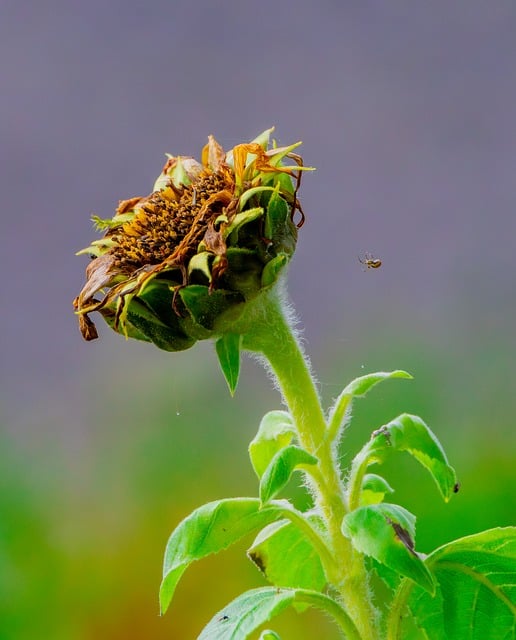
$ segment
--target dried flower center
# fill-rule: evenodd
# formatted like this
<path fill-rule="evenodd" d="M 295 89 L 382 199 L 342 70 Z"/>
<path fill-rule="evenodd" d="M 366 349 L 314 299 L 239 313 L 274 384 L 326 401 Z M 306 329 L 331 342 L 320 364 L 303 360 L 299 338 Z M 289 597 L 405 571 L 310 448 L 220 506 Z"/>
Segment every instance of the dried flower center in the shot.
<path fill-rule="evenodd" d="M 114 266 L 120 269 L 132 271 L 146 265 L 157 265 L 170 257 L 189 233 L 193 239 L 180 254 L 183 259 L 188 258 L 196 252 L 197 244 L 204 234 L 210 220 L 221 212 L 221 203 L 215 201 L 209 208 L 209 215 L 200 215 L 202 209 L 209 198 L 224 190 L 233 189 L 233 184 L 228 184 L 228 175 L 224 172 L 202 174 L 193 184 L 184 187 L 178 200 L 167 196 L 167 189 L 155 192 L 137 204 L 135 217 L 129 222 L 111 232 L 109 236 L 115 243 L 110 252 L 114 259 Z M 197 225 L 202 233 L 200 239 L 198 233 L 191 233 Z"/>

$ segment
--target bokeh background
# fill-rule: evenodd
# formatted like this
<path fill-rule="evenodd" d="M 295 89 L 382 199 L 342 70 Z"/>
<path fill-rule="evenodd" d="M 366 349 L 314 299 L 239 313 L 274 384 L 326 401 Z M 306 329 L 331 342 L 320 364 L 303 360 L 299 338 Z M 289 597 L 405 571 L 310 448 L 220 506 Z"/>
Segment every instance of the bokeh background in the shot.
<path fill-rule="evenodd" d="M 209 343 L 173 356 L 123 339 L 100 325 L 101 339 L 88 345 L 81 340 L 70 303 L 82 286 L 87 259 L 73 256 L 94 237 L 89 215 L 111 216 L 118 199 L 147 194 L 167 152 L 196 156 L 211 132 L 228 148 L 274 124 L 280 144 L 302 139 L 304 160 L 318 171 L 305 177 L 301 195 L 307 218 L 290 272 L 289 287 L 326 404 L 351 377 L 377 370 L 408 369 L 416 380 L 387 382 L 358 403 L 343 455 L 348 459 L 372 430 L 404 410 L 422 415 L 440 437 L 462 481 L 462 490 L 449 506 L 442 503 L 430 479 L 407 457 L 388 470 L 398 498 L 418 516 L 418 548 L 424 552 L 458 536 L 514 522 L 516 253 L 516 74 L 516 4 L 506 1 L 361 1 L 135 1 L 46 2 L 3 0 L 0 6 L 0 105 L 2 212 L 1 249 L 0 640 L 194 639 L 208 619 L 242 589 L 263 585 L 263 578 L 244 557 L 245 545 L 193 567 L 180 584 L 174 605 L 164 619 L 158 616 L 157 596 L 164 545 L 174 525 L 198 505 L 228 495 L 256 495 L 257 485 L 245 453 L 263 413 L 282 404 L 257 364 L 246 359 L 237 396 L 231 400 Z M 288 613 L 272 625 L 287 638 L 336 637 L 334 629 L 317 615 Z M 381 270 L 363 272 L 357 257 L 368 250 L 384 261 Z"/>

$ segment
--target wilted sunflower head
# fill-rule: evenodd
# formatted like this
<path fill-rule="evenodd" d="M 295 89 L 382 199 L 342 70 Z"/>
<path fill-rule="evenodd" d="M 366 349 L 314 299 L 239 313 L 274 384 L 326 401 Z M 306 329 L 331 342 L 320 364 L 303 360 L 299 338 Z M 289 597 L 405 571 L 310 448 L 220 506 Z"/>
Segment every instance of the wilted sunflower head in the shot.
<path fill-rule="evenodd" d="M 201 164 L 191 157 L 169 156 L 150 195 L 121 201 L 112 219 L 93 218 L 98 229 L 105 231 L 104 235 L 78 254 L 91 254 L 93 259 L 86 269 L 86 284 L 74 302 L 83 337 L 87 340 L 96 339 L 97 331 L 88 314 L 98 310 L 112 328 L 128 337 L 149 341 L 164 349 L 174 351 L 188 348 L 197 340 L 217 336 L 227 330 L 228 319 L 237 318 L 247 302 L 274 285 L 295 250 L 298 229 L 305 219 L 297 197 L 303 166 L 301 157 L 292 152 L 300 143 L 285 147 L 269 149 L 270 128 L 250 143 L 240 144 L 227 153 L 211 135 L 202 152 Z M 297 210 L 300 219 L 294 221 Z"/>

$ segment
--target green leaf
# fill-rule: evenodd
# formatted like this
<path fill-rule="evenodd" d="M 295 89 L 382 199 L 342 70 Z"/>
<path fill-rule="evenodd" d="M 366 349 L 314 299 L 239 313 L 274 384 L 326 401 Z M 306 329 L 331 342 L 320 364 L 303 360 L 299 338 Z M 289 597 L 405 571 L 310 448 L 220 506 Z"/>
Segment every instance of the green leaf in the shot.
<path fill-rule="evenodd" d="M 240 369 L 240 358 L 241 336 L 237 334 L 227 333 L 216 341 L 216 351 L 219 361 L 222 370 L 229 388 L 231 395 L 234 395 L 238 381 Z"/>
<path fill-rule="evenodd" d="M 305 534 L 293 523 L 282 519 L 267 526 L 259 532 L 251 547 L 246 551 L 249 557 L 272 585 L 279 586 L 313 589 L 317 591 L 322 591 L 327 582 L 321 563 L 319 554 Z M 320 526 L 320 518 L 314 515 L 308 517 L 314 527 Z"/>
<path fill-rule="evenodd" d="M 243 640 L 247 638 L 262 625 L 291 605 L 294 599 L 295 592 L 291 590 L 265 587 L 248 591 L 240 595 L 223 609 L 217 613 L 203 630 L 197 640 Z"/>
<path fill-rule="evenodd" d="M 264 624 L 290 606 L 299 603 L 307 604 L 323 610 L 332 615 L 346 634 L 346 640 L 359 640 L 360 636 L 349 616 L 335 600 L 318 592 L 300 589 L 290 589 L 266 587 L 247 591 L 239 596 L 215 615 L 201 633 L 197 640 L 244 640 L 248 638 Z"/>
<path fill-rule="evenodd" d="M 249 446 L 249 453 L 252 465 L 258 477 L 261 477 L 276 453 L 290 444 L 296 432 L 291 415 L 287 411 L 275 410 L 267 413 L 262 419 L 257 433 L 255 437 L 251 442 Z"/>
<path fill-rule="evenodd" d="M 226 254 L 227 262 L 227 269 L 224 273 L 223 279 L 226 289 L 239 292 L 243 299 L 248 300 L 252 298 L 260 292 L 262 287 L 261 280 L 263 267 L 263 263 L 255 250 L 243 247 L 228 247 Z"/>
<path fill-rule="evenodd" d="M 282 160 L 291 152 L 303 143 L 300 141 L 288 146 L 286 146 L 273 148 L 268 150 L 267 153 L 273 166 L 287 166 L 295 170 L 308 170 L 306 171 L 315 170 L 311 167 L 304 167 L 304 166 L 300 169 L 299 165 L 287 165 L 283 164 Z"/>
<path fill-rule="evenodd" d="M 128 320 L 126 320 L 123 330 L 121 327 L 115 328 L 115 312 L 111 307 L 107 306 L 99 309 L 99 312 L 103 317 L 108 326 L 119 333 L 128 337 L 148 342 L 152 342 L 152 340 L 145 334 L 138 329 Z"/>
<path fill-rule="evenodd" d="M 280 636 L 275 632 L 271 630 L 264 630 L 261 634 L 259 640 L 281 640 Z"/>
<path fill-rule="evenodd" d="M 264 212 L 263 207 L 254 207 L 240 212 L 235 215 L 230 224 L 227 225 L 224 230 L 224 238 L 226 238 L 233 233 L 238 231 L 242 226 L 247 224 L 262 216 Z M 235 245 L 238 240 L 238 232 L 235 235 Z"/>
<path fill-rule="evenodd" d="M 289 445 L 277 452 L 272 459 L 261 478 L 259 490 L 260 500 L 265 503 L 274 498 L 286 485 L 295 469 L 301 465 L 313 465 L 317 464 L 318 460 L 304 449 L 294 445 Z"/>
<path fill-rule="evenodd" d="M 274 185 L 275 187 L 279 186 L 280 190 L 283 194 L 289 194 L 293 195 L 295 191 L 295 185 L 292 180 L 291 176 L 285 173 L 275 174 L 271 173 L 271 174 L 263 176 L 263 185 Z M 310 169 L 307 166 L 306 169 Z"/>
<path fill-rule="evenodd" d="M 119 319 L 119 325 L 116 330 L 123 334 L 140 339 L 142 335 L 161 349 L 169 351 L 178 351 L 190 348 L 196 341 L 197 337 L 189 335 L 185 332 L 182 320 L 173 309 L 173 292 L 167 280 L 152 281 L 139 296 L 135 296 L 128 292 L 118 299 L 118 306 L 125 300 L 125 310 Z M 107 322 L 114 328 L 115 314 L 112 309 L 102 309 L 101 312 Z"/>
<path fill-rule="evenodd" d="M 429 471 L 437 485 L 445 501 L 449 500 L 454 494 L 457 481 L 454 469 L 449 464 L 445 453 L 440 443 L 435 435 L 420 417 L 407 414 L 402 414 L 373 433 L 373 437 L 368 446 L 369 464 L 376 462 L 382 463 L 390 453 L 396 451 L 405 451 L 409 453 Z"/>
<path fill-rule="evenodd" d="M 242 210 L 250 199 L 256 196 L 265 192 L 273 192 L 275 187 L 259 185 L 261 186 L 249 188 L 251 189 L 246 189 L 239 199 L 239 209 Z"/>
<path fill-rule="evenodd" d="M 401 370 L 395 370 L 390 372 L 378 372 L 364 375 L 353 380 L 346 386 L 341 395 L 345 395 L 355 397 L 365 397 L 369 390 L 377 384 L 385 380 L 395 378 L 412 379 L 412 376 L 408 372 Z"/>
<path fill-rule="evenodd" d="M 284 198 L 279 195 L 279 184 L 270 197 L 267 208 L 264 231 L 266 239 L 272 239 L 279 235 L 282 235 L 285 224 L 289 218 L 289 208 Z"/>
<path fill-rule="evenodd" d="M 106 231 L 109 229 L 113 229 L 123 225 L 125 223 L 132 220 L 135 216 L 134 210 L 130 210 L 130 211 L 124 214 L 117 214 L 114 218 L 108 219 L 103 219 L 96 215 L 92 215 L 91 219 L 94 225 L 96 231 Z"/>
<path fill-rule="evenodd" d="M 369 572 L 374 571 L 391 591 L 395 592 L 402 580 L 407 581 L 409 580 L 402 576 L 397 572 L 389 568 L 372 557 L 370 556 L 366 558 L 366 567 Z M 411 585 L 414 582 L 409 581 Z"/>
<path fill-rule="evenodd" d="M 169 538 L 165 552 L 162 583 L 160 589 L 160 605 L 162 614 L 166 611 L 172 599 L 177 583 L 188 566 L 194 561 L 227 548 L 245 535 L 258 529 L 283 516 L 281 505 L 269 505 L 261 510 L 258 498 L 234 498 L 212 502 L 202 506 L 196 510 L 180 523 Z"/>
<path fill-rule="evenodd" d="M 284 253 L 280 253 L 268 262 L 263 269 L 261 280 L 262 287 L 269 287 L 277 281 L 280 274 L 288 262 L 288 256 Z"/>
<path fill-rule="evenodd" d="M 394 490 L 384 478 L 376 474 L 371 473 L 364 476 L 362 483 L 362 489 L 360 497 L 360 506 L 382 502 L 386 494 L 390 494 L 394 492 Z"/>
<path fill-rule="evenodd" d="M 201 328 L 205 330 L 204 335 L 209 335 L 205 331 L 211 332 L 214 328 L 216 322 L 224 312 L 230 308 L 243 302 L 243 297 L 239 294 L 234 292 L 221 289 L 217 289 L 211 292 L 207 286 L 195 284 L 179 288 L 178 294 L 195 323 Z"/>
<path fill-rule="evenodd" d="M 351 401 L 356 397 L 364 397 L 370 389 L 380 382 L 389 379 L 394 378 L 413 379 L 410 374 L 402 370 L 395 370 L 390 372 L 378 372 L 365 375 L 352 380 L 344 389 L 335 401 L 330 413 L 329 422 L 329 431 L 332 436 L 336 436 L 340 429 L 350 405 Z"/>
<path fill-rule="evenodd" d="M 409 600 L 409 606 L 418 624 L 425 632 L 428 640 L 442 640 L 466 638 L 470 640 L 514 640 L 516 634 L 516 527 L 493 529 L 456 540 L 437 549 L 428 556 L 426 563 L 436 577 L 438 584 L 436 597 L 432 598 L 418 586 L 413 587 Z"/>
<path fill-rule="evenodd" d="M 194 255 L 193 255 L 188 264 L 188 275 L 191 276 L 195 272 L 201 273 L 205 277 L 207 282 L 211 283 L 212 279 L 211 269 L 214 256 L 213 254 L 207 251 L 203 251 Z"/>
<path fill-rule="evenodd" d="M 128 306 L 126 320 L 124 324 L 125 330 L 121 327 L 117 328 L 120 333 L 125 333 L 130 337 L 137 337 L 138 333 L 142 334 L 159 348 L 168 351 L 178 351 L 190 348 L 196 341 L 195 337 L 187 336 L 183 330 L 179 318 L 170 316 L 171 302 L 168 308 L 163 303 L 163 299 L 154 295 L 150 301 L 148 297 L 133 297 Z M 167 319 L 166 324 L 161 320 Z"/>
<path fill-rule="evenodd" d="M 354 547 L 360 552 L 372 557 L 389 568 L 404 576 L 411 578 L 424 589 L 433 594 L 435 588 L 432 576 L 419 554 L 415 550 L 414 546 L 415 536 L 415 516 L 400 506 L 386 503 L 360 507 L 344 516 L 342 530 L 345 536 L 350 538 Z"/>
<path fill-rule="evenodd" d="M 267 149 L 269 144 L 270 136 L 274 130 L 274 126 L 262 132 L 251 141 L 258 144 L 265 150 Z"/>
<path fill-rule="evenodd" d="M 175 158 L 167 152 L 166 157 L 170 160 L 174 158 L 175 162 L 172 168 L 160 174 L 156 180 L 153 187 L 153 191 L 158 191 L 165 190 L 171 181 L 178 188 L 182 186 L 191 184 L 191 172 L 195 174 L 199 172 L 200 166 L 195 160 L 187 158 L 182 158 L 179 156 Z M 186 160 L 187 166 L 184 165 Z"/>

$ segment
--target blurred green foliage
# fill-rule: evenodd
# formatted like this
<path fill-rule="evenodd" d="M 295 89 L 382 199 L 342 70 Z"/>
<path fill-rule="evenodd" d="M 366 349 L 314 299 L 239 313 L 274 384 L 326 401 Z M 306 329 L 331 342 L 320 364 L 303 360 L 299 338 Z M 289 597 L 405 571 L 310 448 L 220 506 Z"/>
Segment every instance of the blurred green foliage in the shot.
<path fill-rule="evenodd" d="M 170 610 L 164 618 L 158 617 L 158 595 L 164 546 L 174 526 L 197 506 L 217 498 L 240 495 L 257 496 L 257 483 L 246 453 L 264 412 L 281 407 L 280 400 L 258 367 L 245 363 L 238 394 L 231 399 L 209 344 L 202 345 L 185 357 L 180 355 L 135 362 L 135 371 L 109 368 L 117 365 L 102 365 L 81 391 L 87 405 L 72 428 L 81 433 L 74 451 L 45 423 L 34 442 L 4 436 L 0 443 L 0 640 L 47 638 L 54 640 L 184 639 L 195 638 L 209 618 L 242 590 L 263 585 L 265 581 L 245 556 L 246 543 L 192 567 L 181 582 Z M 354 405 L 354 418 L 344 443 L 343 455 L 348 461 L 374 429 L 403 411 L 419 414 L 438 435 L 461 481 L 461 492 L 446 506 L 429 476 L 408 456 L 386 465 L 383 472 L 396 491 L 395 500 L 417 515 L 417 549 L 426 552 L 451 539 L 498 525 L 514 524 L 512 487 L 514 480 L 513 447 L 508 440 L 514 416 L 514 399 L 500 391 L 499 364 L 504 352 L 477 350 L 480 372 L 463 372 L 456 352 L 452 359 L 445 344 L 438 347 L 408 335 L 343 345 L 340 354 L 333 348 L 331 357 L 316 354 L 322 389 L 326 405 L 352 377 L 380 369 L 404 368 L 415 376 L 414 381 L 394 380 L 383 384 Z M 299 615 L 289 612 L 272 625 L 284 638 L 337 637 L 329 621 L 312 611 Z"/>

